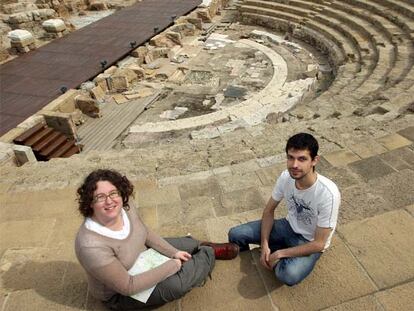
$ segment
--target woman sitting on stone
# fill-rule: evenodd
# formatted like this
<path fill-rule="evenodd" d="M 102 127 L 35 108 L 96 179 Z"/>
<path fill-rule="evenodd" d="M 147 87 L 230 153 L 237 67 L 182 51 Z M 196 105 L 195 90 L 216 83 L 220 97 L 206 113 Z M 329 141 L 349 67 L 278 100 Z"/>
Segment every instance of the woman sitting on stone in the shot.
<path fill-rule="evenodd" d="M 147 227 L 139 217 L 129 199 L 133 192 L 133 186 L 127 178 L 115 171 L 109 170 L 96 170 L 88 175 L 78 190 L 79 200 L 79 211 L 86 218 L 78 232 L 75 243 L 76 256 L 88 275 L 89 292 L 112 310 L 128 310 L 151 309 L 179 298 L 196 286 L 201 286 L 210 274 L 215 264 L 215 259 L 231 259 L 237 256 L 239 250 L 237 245 L 229 243 L 218 244 L 206 242 L 201 243 L 190 237 L 163 239 Z M 148 271 L 133 275 L 128 273 L 138 258 L 148 247 L 168 257 L 165 262 Z M 143 302 L 129 297 L 155 286 L 147 301 Z"/>

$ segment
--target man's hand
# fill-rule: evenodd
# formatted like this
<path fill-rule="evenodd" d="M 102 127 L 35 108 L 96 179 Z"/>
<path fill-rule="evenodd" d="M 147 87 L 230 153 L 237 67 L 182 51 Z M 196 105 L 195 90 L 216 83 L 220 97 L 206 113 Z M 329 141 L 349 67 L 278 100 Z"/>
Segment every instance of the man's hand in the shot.
<path fill-rule="evenodd" d="M 261 250 L 261 254 L 260 261 L 262 265 L 266 268 L 270 270 L 272 270 L 272 268 L 269 261 L 271 251 L 267 245 L 262 245 Z"/>
<path fill-rule="evenodd" d="M 183 251 L 179 251 L 173 255 L 173 258 L 178 259 L 184 262 L 186 262 L 192 258 L 191 254 L 190 254 L 187 252 Z"/>
<path fill-rule="evenodd" d="M 275 265 L 276 265 L 279 260 L 286 257 L 283 252 L 284 252 L 283 248 L 282 250 L 278 250 L 273 253 L 269 256 L 269 266 L 273 269 Z"/>
<path fill-rule="evenodd" d="M 276 201 L 271 197 L 270 197 L 263 212 L 261 226 L 261 256 L 260 261 L 263 266 L 271 271 L 272 267 L 270 266 L 269 257 L 271 252 L 268 243 L 269 236 L 273 226 L 274 222 L 274 210 L 278 205 L 280 201 Z"/>

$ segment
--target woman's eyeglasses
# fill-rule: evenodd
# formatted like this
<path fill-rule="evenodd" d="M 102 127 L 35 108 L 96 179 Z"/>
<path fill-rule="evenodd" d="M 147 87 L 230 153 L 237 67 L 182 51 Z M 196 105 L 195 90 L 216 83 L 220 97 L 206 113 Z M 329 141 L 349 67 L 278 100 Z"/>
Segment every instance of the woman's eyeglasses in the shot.
<path fill-rule="evenodd" d="M 102 194 L 104 193 L 99 194 L 94 197 L 94 203 L 102 203 L 106 202 L 106 201 L 108 197 L 112 200 L 113 200 L 119 197 L 120 196 L 120 192 L 117 190 L 113 190 L 115 191 L 112 191 L 108 194 Z"/>

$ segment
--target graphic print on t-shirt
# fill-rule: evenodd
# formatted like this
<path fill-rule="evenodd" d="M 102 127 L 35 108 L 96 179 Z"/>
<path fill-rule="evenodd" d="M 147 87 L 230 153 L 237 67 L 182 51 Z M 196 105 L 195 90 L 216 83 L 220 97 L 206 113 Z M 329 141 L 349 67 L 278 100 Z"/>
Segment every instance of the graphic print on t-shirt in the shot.
<path fill-rule="evenodd" d="M 293 206 L 295 209 L 295 217 L 297 218 L 298 222 L 301 222 L 306 225 L 310 225 L 312 221 L 312 217 L 313 213 L 310 207 L 310 202 L 305 202 L 303 199 L 295 198 L 293 194 L 287 201 L 288 201 L 289 206 Z"/>

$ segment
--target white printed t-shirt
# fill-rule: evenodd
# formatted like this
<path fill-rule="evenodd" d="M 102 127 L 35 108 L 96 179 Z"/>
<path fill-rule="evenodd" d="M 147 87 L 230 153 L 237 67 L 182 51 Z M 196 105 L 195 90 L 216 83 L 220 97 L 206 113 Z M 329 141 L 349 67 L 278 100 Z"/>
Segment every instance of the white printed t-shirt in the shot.
<path fill-rule="evenodd" d="M 284 170 L 278 179 L 272 193 L 272 198 L 276 201 L 280 201 L 285 198 L 288 209 L 287 219 L 294 232 L 300 234 L 306 239 L 310 241 L 314 240 L 314 236 L 316 227 L 329 228 L 333 229 L 327 240 L 324 249 L 328 248 L 337 223 L 338 211 L 340 203 L 340 192 L 333 181 L 317 173 L 317 180 L 312 186 L 304 190 L 300 190 L 296 188 L 294 179 L 290 175 L 288 170 Z"/>

